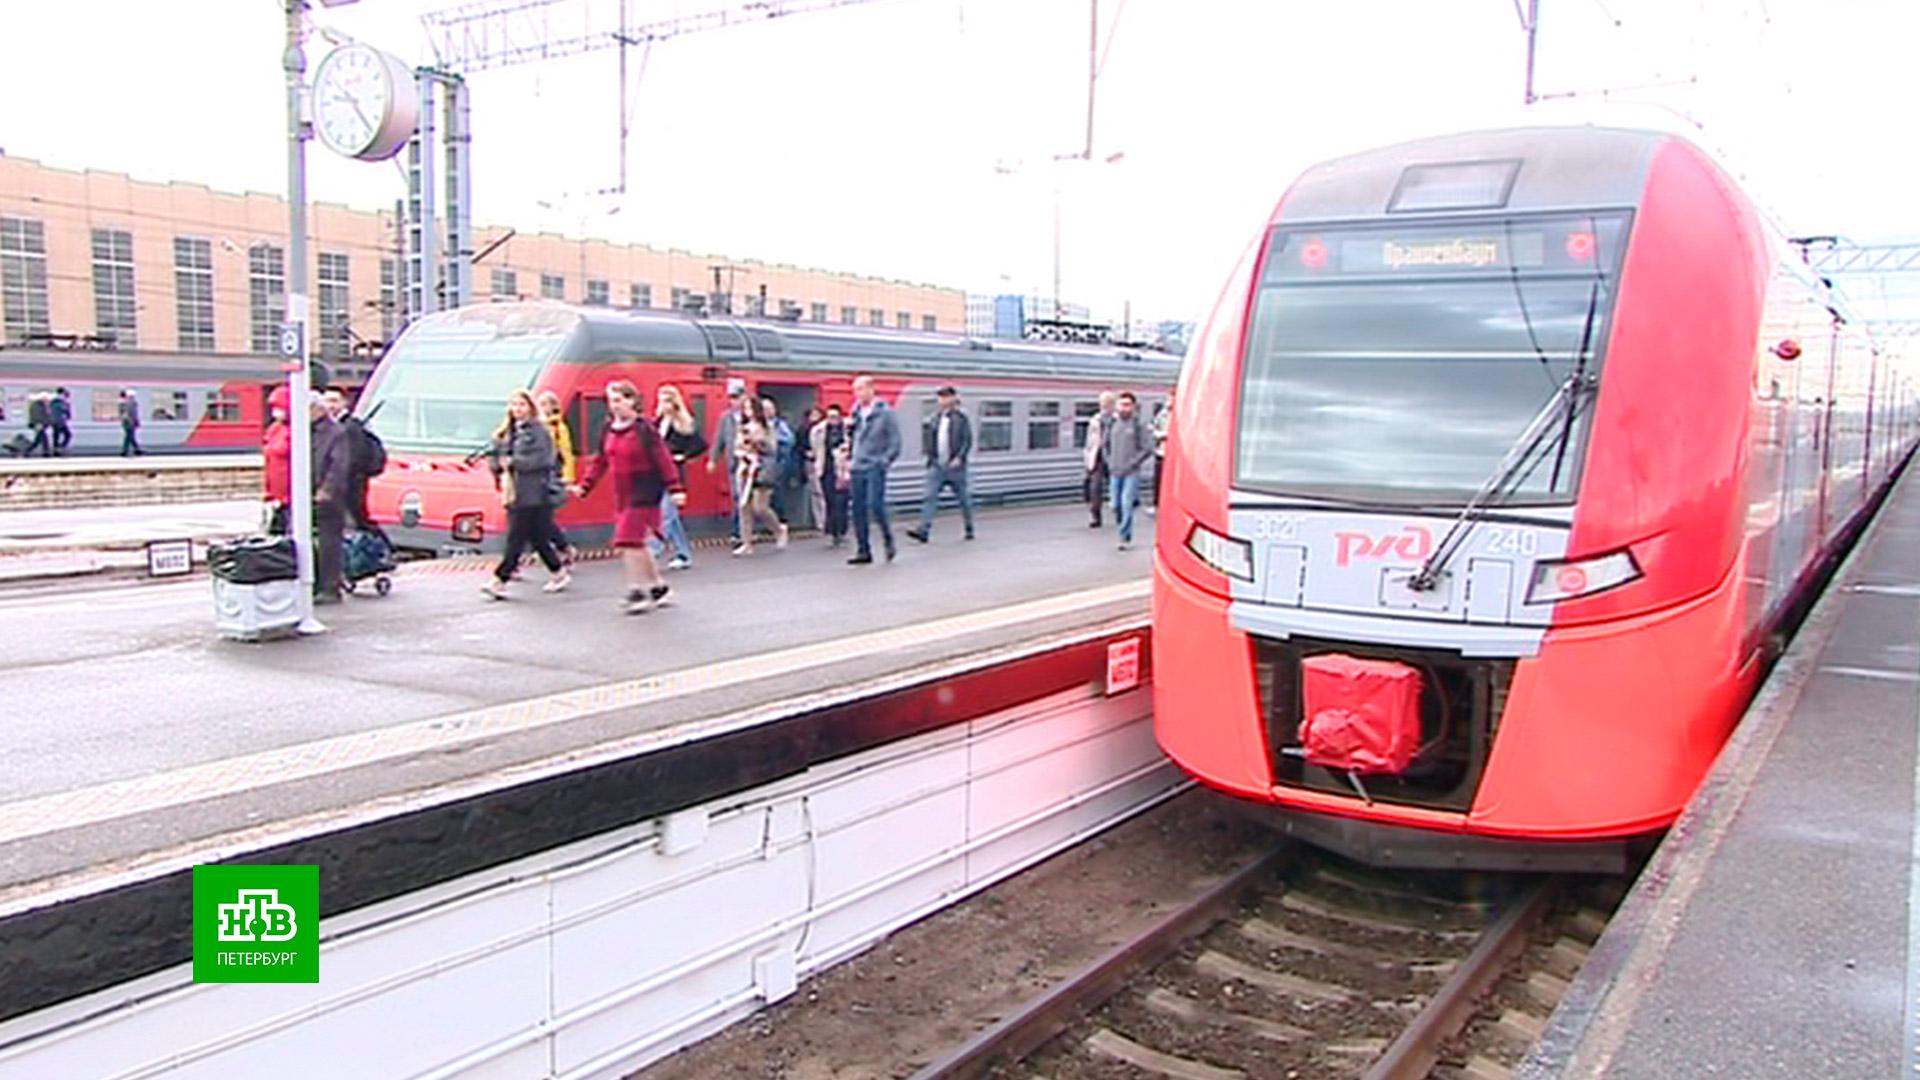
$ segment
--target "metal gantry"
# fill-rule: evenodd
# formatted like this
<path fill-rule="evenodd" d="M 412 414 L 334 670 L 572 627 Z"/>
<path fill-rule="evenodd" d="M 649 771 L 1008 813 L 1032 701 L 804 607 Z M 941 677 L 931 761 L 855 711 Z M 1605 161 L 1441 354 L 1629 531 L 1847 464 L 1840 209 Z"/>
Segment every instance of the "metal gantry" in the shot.
<path fill-rule="evenodd" d="M 723 0 L 687 9 L 691 5 L 679 4 L 671 16 L 634 21 L 632 0 L 483 0 L 423 15 L 422 22 L 433 41 L 442 67 L 450 71 L 468 73 L 525 63 L 566 58 L 611 47 L 656 42 L 691 33 L 750 24 L 793 15 L 876 2 L 872 0 Z"/>
<path fill-rule="evenodd" d="M 1820 242 L 1808 244 L 1808 260 L 1816 271 L 1827 276 L 1843 275 L 1920 273 L 1920 243 L 1893 243 L 1857 244 L 1841 239 L 1824 239 Z"/>

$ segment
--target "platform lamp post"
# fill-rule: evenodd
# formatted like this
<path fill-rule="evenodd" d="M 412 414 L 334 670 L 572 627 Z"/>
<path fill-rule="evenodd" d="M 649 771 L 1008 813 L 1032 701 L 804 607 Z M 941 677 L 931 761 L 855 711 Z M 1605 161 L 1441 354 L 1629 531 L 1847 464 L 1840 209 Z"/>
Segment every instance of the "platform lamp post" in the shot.
<path fill-rule="evenodd" d="M 313 545 L 312 441 L 310 415 L 312 346 L 306 220 L 306 142 L 316 131 L 330 148 L 348 156 L 370 161 L 390 158 L 407 142 L 418 121 L 418 100 L 412 72 L 392 56 L 358 43 L 335 48 L 319 65 L 311 92 L 305 83 L 308 0 L 282 0 L 287 20 L 283 65 L 286 77 L 288 122 L 289 285 L 286 322 L 280 334 L 290 400 L 292 527 L 299 571 L 298 604 L 301 634 L 317 634 L 327 630 L 313 615 L 315 568 Z M 347 6 L 357 0 L 320 0 L 324 8 Z"/>

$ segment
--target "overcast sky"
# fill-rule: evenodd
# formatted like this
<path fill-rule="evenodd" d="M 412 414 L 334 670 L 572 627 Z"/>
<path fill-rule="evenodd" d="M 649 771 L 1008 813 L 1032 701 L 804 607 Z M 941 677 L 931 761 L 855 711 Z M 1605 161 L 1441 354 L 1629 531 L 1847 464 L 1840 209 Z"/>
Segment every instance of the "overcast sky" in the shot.
<path fill-rule="evenodd" d="M 1054 190 L 1060 191 L 1063 294 L 1108 315 L 1190 317 L 1205 304 L 1293 175 L 1329 156 L 1418 135 L 1523 121 L 1524 38 L 1512 0 L 1100 0 L 1106 59 L 1099 83 L 1094 156 L 1124 155 L 1116 164 L 1053 163 L 1084 142 L 1088 0 L 884 0 L 655 44 L 634 90 L 627 195 L 588 195 L 617 181 L 618 85 L 613 51 L 474 75 L 475 195 L 477 219 L 996 291 L 1052 291 Z M 1541 0 L 1538 89 L 1579 95 L 1533 108 L 1535 120 L 1596 119 L 1675 127 L 1716 150 L 1790 232 L 1844 232 L 1864 239 L 1913 235 L 1915 82 L 1906 71 L 1920 26 L 1916 0 Z M 0 17 L 0 148 L 53 164 L 275 192 L 285 190 L 284 102 L 279 64 L 284 23 L 278 0 L 90 0 L 76 3 L 8 3 Z M 364 0 L 315 12 L 318 21 L 416 63 L 433 58 L 419 15 L 452 6 L 441 0 Z M 396 167 L 339 160 L 316 143 L 311 156 L 311 197 L 388 208 L 402 191 Z M 638 19 L 735 4 L 741 0 L 630 0 Z M 557 0 L 547 11 L 561 29 L 618 0 Z"/>

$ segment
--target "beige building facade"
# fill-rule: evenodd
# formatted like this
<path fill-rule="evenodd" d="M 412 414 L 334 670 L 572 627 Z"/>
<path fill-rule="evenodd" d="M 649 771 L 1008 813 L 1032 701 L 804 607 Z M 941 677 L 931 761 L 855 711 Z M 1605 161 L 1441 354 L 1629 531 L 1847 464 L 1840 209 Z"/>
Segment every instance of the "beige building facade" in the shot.
<path fill-rule="evenodd" d="M 116 173 L 58 169 L 27 159 L 0 155 L 0 333 L 7 344 L 47 340 L 106 348 L 176 352 L 273 353 L 285 318 L 287 210 L 277 194 L 220 192 L 196 183 L 143 181 Z M 474 250 L 487 253 L 473 269 L 474 301 L 545 297 L 577 304 L 680 310 L 700 302 L 712 313 L 964 333 L 967 297 L 959 290 L 726 257 L 479 226 Z M 316 351 L 349 380 L 358 380 L 402 326 L 402 276 L 395 215 L 318 202 L 310 207 L 308 269 Z"/>

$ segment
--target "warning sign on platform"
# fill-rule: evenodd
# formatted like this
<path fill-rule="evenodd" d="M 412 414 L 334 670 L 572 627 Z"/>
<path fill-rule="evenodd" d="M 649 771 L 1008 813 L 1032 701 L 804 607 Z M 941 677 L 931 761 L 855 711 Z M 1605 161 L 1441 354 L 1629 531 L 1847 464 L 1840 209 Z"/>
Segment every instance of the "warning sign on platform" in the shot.
<path fill-rule="evenodd" d="M 1141 638 L 1131 637 L 1108 643 L 1105 694 L 1111 696 L 1137 688 L 1141 680 Z"/>
<path fill-rule="evenodd" d="M 192 543 L 187 540 L 148 541 L 146 549 L 149 576 L 174 576 L 192 573 Z"/>

